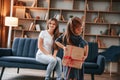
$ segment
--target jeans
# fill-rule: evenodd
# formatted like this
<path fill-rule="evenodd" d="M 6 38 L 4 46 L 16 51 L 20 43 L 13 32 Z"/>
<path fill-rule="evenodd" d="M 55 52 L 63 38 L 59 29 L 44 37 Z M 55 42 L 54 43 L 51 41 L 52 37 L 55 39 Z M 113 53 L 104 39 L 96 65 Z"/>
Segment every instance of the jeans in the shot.
<path fill-rule="evenodd" d="M 36 60 L 40 62 L 40 63 L 47 64 L 48 64 L 46 72 L 45 80 L 50 80 L 50 77 L 51 73 L 54 69 L 55 68 L 57 76 L 56 80 L 61 80 L 62 78 L 62 63 L 60 58 L 58 57 L 55 58 L 51 55 L 46 55 L 41 53 L 36 55 Z"/>

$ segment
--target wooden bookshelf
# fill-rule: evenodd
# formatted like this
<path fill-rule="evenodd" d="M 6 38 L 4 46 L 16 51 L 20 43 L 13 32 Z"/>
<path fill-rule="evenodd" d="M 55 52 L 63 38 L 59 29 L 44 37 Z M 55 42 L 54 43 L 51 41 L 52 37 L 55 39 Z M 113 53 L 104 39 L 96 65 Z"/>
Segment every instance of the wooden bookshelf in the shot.
<path fill-rule="evenodd" d="M 83 38 L 90 42 L 94 42 L 98 40 L 101 40 L 104 44 L 106 46 L 102 47 L 98 47 L 101 49 L 104 49 L 109 47 L 113 45 L 120 45 L 120 6 L 120 1 L 118 0 L 16 0 L 19 1 L 24 1 L 22 2 L 26 4 L 24 6 L 14 5 L 13 8 L 13 16 L 15 16 L 19 17 L 19 25 L 23 25 L 23 29 L 18 31 L 21 32 L 22 32 L 22 37 L 24 37 L 24 35 L 28 35 L 30 34 L 33 36 L 29 36 L 27 37 L 33 38 L 37 38 L 40 32 L 41 31 L 36 31 L 36 29 L 30 30 L 29 29 L 31 23 L 34 22 L 35 25 L 38 24 L 40 25 L 40 30 L 42 30 L 46 29 L 46 21 L 56 15 L 62 16 L 62 19 L 60 16 L 59 23 L 59 29 L 61 33 L 66 29 L 67 21 L 69 20 L 70 16 L 76 16 L 82 18 L 84 15 L 85 19 L 85 25 L 83 33 Z M 95 18 L 99 19 L 98 20 L 102 19 L 104 21 L 100 22 L 102 21 L 94 22 Z M 25 14 L 27 12 L 29 12 L 30 18 L 27 18 Z M 13 32 L 17 32 L 17 28 L 16 31 L 14 28 Z M 18 35 L 14 36 L 15 37 Z"/>

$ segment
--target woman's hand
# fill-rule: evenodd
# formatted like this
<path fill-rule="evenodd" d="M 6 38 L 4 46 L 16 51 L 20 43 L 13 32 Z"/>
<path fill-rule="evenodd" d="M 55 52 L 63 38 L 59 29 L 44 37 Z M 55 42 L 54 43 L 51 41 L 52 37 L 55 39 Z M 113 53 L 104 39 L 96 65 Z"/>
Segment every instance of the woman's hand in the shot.
<path fill-rule="evenodd" d="M 53 56 L 55 59 L 58 51 L 58 50 L 54 50 L 54 52 L 52 56 Z"/>
<path fill-rule="evenodd" d="M 53 55 L 54 58 L 56 58 L 56 55 Z"/>

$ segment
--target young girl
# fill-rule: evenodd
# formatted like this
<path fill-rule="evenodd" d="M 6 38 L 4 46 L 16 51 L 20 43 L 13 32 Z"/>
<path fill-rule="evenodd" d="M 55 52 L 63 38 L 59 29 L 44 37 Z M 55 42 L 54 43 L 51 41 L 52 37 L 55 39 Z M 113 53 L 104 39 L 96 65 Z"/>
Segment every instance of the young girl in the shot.
<path fill-rule="evenodd" d="M 55 43 L 54 40 L 55 42 L 56 37 L 60 36 L 59 35 L 58 25 L 58 21 L 54 18 L 53 18 L 49 20 L 47 24 L 47 30 L 44 30 L 40 32 L 38 39 L 38 48 L 39 48 L 36 55 L 36 60 L 40 62 L 40 63 L 47 64 L 48 64 L 46 73 L 45 80 L 50 80 L 50 77 L 51 73 L 53 70 L 55 68 L 57 76 L 56 80 L 61 80 L 62 69 L 62 65 L 61 60 L 59 57 L 56 57 L 57 52 L 58 48 Z M 53 56 L 52 54 L 53 48 L 54 49 Z"/>
<path fill-rule="evenodd" d="M 83 28 L 82 22 L 80 18 L 76 17 L 74 17 L 68 21 L 67 28 L 66 32 L 60 36 L 56 39 L 56 44 L 60 47 L 65 51 L 67 49 L 66 46 L 67 45 L 74 45 L 75 46 L 84 48 L 84 52 L 85 50 L 83 60 L 85 60 L 88 54 L 88 43 L 84 40 L 83 39 L 81 36 L 81 35 Z M 68 72 L 68 71 L 70 67 L 64 66 L 63 65 L 64 79 L 65 80 L 85 80 L 83 79 L 84 77 L 84 70 L 82 65 L 82 69 L 71 68 L 70 72 Z"/>

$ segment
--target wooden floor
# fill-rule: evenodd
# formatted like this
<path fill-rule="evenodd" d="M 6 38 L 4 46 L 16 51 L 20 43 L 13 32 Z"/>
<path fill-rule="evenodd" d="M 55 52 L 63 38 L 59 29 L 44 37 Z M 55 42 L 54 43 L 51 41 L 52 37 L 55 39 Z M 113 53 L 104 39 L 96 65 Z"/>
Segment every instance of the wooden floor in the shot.
<path fill-rule="evenodd" d="M 5 70 L 5 74 L 4 72 L 2 80 L 44 80 L 45 71 L 41 70 L 26 69 L 20 69 L 20 73 L 18 75 L 17 73 L 17 69 L 15 68 L 6 68 Z M 95 75 L 95 80 L 120 80 L 120 74 L 119 73 L 115 74 L 112 74 L 111 77 L 109 73 L 105 73 L 101 75 Z M 84 80 L 91 80 L 91 76 L 87 74 L 84 75 Z"/>

